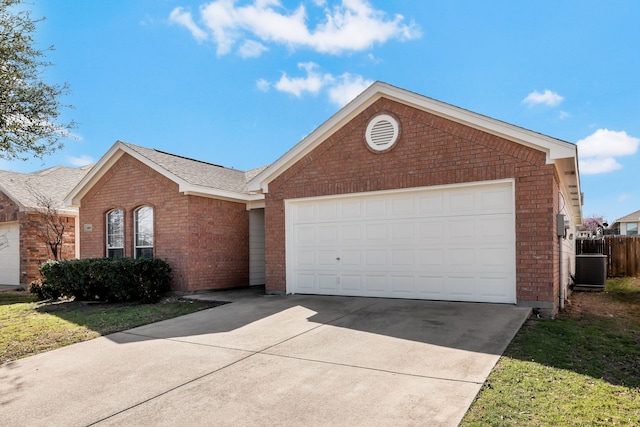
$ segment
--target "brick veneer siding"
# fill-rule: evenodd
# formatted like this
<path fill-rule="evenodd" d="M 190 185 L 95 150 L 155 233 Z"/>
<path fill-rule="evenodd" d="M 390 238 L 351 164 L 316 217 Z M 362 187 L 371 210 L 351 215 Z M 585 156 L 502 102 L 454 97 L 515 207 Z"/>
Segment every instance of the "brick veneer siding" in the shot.
<path fill-rule="evenodd" d="M 0 222 L 11 222 L 18 221 L 20 225 L 19 237 L 20 283 L 24 286 L 41 277 L 39 267 L 43 262 L 53 257 L 47 245 L 39 236 L 39 231 L 45 226 L 39 213 L 20 211 L 20 207 L 5 194 L 0 191 Z M 63 242 L 60 248 L 60 259 L 70 259 L 75 257 L 75 217 L 60 215 L 65 227 Z"/>
<path fill-rule="evenodd" d="M 516 291 L 518 303 L 537 307 L 553 315 L 557 310 L 557 241 L 554 224 L 557 210 L 558 186 L 554 166 L 545 164 L 545 154 L 530 148 L 384 98 L 377 101 L 270 183 L 265 199 L 267 292 L 284 292 L 286 288 L 284 200 L 296 198 L 492 180 L 512 178 L 515 182 L 516 236 Z M 365 140 L 366 126 L 371 118 L 382 113 L 396 117 L 400 123 L 401 133 L 397 144 L 387 153 L 375 153 L 367 148 Z"/>
<path fill-rule="evenodd" d="M 2 191 L 0 191 L 0 222 L 7 222 L 18 221 L 19 219 L 18 215 L 20 210 L 18 205 Z"/>
<path fill-rule="evenodd" d="M 20 280 L 23 285 L 27 285 L 37 279 L 41 278 L 39 267 L 44 261 L 54 258 L 48 246 L 41 236 L 43 231 L 46 229 L 46 224 L 39 213 L 30 212 L 28 213 L 21 213 L 20 230 Z M 75 258 L 75 217 L 60 215 L 60 220 L 64 224 L 63 241 L 58 249 L 59 259 L 71 259 Z"/>
<path fill-rule="evenodd" d="M 145 205 L 154 207 L 154 257 L 166 260 L 171 265 L 173 278 L 172 289 L 178 291 L 190 291 L 248 286 L 249 274 L 248 214 L 245 204 L 194 196 L 187 196 L 179 193 L 177 184 L 125 153 L 81 200 L 80 213 L 80 243 L 81 258 L 106 256 L 106 213 L 112 209 L 119 208 L 125 211 L 125 257 L 134 257 L 134 210 Z M 84 231 L 84 224 L 91 224 L 92 232 Z"/>

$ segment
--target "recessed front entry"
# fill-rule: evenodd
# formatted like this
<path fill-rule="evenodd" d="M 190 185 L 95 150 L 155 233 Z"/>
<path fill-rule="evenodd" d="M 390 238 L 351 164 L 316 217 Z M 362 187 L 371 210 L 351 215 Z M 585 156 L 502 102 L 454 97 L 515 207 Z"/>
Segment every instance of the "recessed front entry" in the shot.
<path fill-rule="evenodd" d="M 516 303 L 515 266 L 515 218 L 513 181 L 504 181 L 367 193 L 344 196 L 286 200 L 286 229 L 287 293 L 296 293 L 509 303 Z"/>

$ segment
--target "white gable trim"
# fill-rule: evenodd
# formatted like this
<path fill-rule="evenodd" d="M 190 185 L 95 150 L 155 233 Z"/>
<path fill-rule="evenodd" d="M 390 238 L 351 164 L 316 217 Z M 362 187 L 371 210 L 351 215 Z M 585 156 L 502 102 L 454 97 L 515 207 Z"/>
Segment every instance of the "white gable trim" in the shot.
<path fill-rule="evenodd" d="M 553 163 L 558 159 L 577 158 L 577 150 L 574 144 L 563 141 L 522 128 L 411 92 L 380 82 L 376 82 L 291 149 L 271 165 L 252 179 L 248 185 L 249 191 L 257 191 L 268 192 L 269 183 L 354 117 L 379 99 L 384 97 L 468 126 L 484 131 L 540 151 L 545 152 L 547 165 Z"/>
<path fill-rule="evenodd" d="M 178 184 L 178 191 L 186 195 L 193 195 L 239 202 L 246 202 L 263 199 L 265 197 L 261 194 L 244 194 L 225 190 L 215 189 L 209 187 L 191 184 L 162 167 L 147 158 L 118 140 L 101 159 L 65 198 L 65 204 L 69 206 L 80 207 L 82 199 L 89 191 L 115 164 L 125 153 L 131 156 L 142 163 L 170 180 Z"/>

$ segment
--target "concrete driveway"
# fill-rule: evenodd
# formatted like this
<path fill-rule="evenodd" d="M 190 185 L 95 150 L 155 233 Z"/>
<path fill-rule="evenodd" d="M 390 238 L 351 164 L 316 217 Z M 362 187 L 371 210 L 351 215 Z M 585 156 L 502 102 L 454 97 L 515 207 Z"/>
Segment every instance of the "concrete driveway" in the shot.
<path fill-rule="evenodd" d="M 529 314 L 529 309 L 507 305 L 436 302 L 409 300 L 311 296 L 251 296 L 223 306 L 88 341 L 0 366 L 0 426 L 166 425 L 294 425 L 298 426 L 355 425 L 458 425 L 497 360 Z"/>

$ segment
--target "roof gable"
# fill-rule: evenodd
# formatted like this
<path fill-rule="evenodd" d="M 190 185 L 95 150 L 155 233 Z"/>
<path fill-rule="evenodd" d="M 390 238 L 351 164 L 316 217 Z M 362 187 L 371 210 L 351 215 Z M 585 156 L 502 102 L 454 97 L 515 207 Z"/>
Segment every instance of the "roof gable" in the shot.
<path fill-rule="evenodd" d="M 195 195 L 244 202 L 263 199 L 262 194 L 253 194 L 247 190 L 247 182 L 254 172 L 253 171 L 245 172 L 202 161 L 188 158 L 157 150 L 117 141 L 92 169 L 69 193 L 66 198 L 68 205 L 79 206 L 82 198 L 118 160 L 124 153 L 128 154 L 155 171 L 179 185 L 179 191 L 187 195 Z"/>
<path fill-rule="evenodd" d="M 636 222 L 640 221 L 640 210 L 639 210 L 632 213 L 618 219 L 613 224 L 620 223 L 632 222 Z"/>
<path fill-rule="evenodd" d="M 79 168 L 75 168 L 63 166 L 57 166 L 32 173 L 22 173 L 6 171 L 0 171 L 0 188 L 4 193 L 18 204 L 21 210 L 32 210 L 41 207 L 40 197 L 45 197 L 51 200 L 55 206 L 57 206 L 60 212 L 75 214 L 76 210 L 63 209 L 65 196 L 88 172 L 91 166 L 87 166 Z"/>
<path fill-rule="evenodd" d="M 582 196 L 580 187 L 576 145 L 485 116 L 380 82 L 375 82 L 354 99 L 249 182 L 248 187 L 249 191 L 261 191 L 265 193 L 269 191 L 269 183 L 279 176 L 370 106 L 380 99 L 385 98 L 476 129 L 531 148 L 544 153 L 547 164 L 555 164 L 565 193 L 570 196 L 570 206 L 576 223 L 582 223 Z"/>
<path fill-rule="evenodd" d="M 338 129 L 379 99 L 383 97 L 405 104 L 454 121 L 501 137 L 546 153 L 547 163 L 553 163 L 556 159 L 577 158 L 576 145 L 482 115 L 377 81 L 374 83 L 328 120 L 316 129 L 257 176 L 249 182 L 249 191 L 268 191 L 268 183 L 283 172 L 288 166 L 301 158 L 326 139 Z"/>

